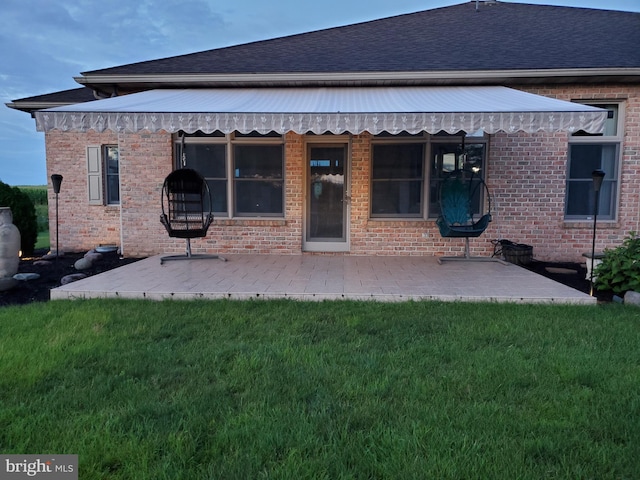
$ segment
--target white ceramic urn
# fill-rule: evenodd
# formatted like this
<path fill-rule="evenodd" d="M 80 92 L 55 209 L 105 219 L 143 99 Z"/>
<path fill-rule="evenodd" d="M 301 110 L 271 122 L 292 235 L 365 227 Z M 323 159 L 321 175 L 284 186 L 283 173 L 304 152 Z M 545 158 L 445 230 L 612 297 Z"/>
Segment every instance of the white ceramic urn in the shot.
<path fill-rule="evenodd" d="M 17 273 L 20 259 L 19 257 L 21 238 L 19 230 L 13 223 L 12 213 L 10 207 L 0 207 L 0 278 L 11 277 Z"/>

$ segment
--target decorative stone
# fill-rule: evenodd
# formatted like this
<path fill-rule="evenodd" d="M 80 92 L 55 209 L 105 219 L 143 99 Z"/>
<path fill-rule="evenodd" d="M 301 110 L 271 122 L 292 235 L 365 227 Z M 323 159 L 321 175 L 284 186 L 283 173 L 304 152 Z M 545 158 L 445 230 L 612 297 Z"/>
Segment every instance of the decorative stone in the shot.
<path fill-rule="evenodd" d="M 93 266 L 93 262 L 90 258 L 84 257 L 75 262 L 73 267 L 77 270 L 85 270 L 89 269 Z"/>
<path fill-rule="evenodd" d="M 101 260 L 103 257 L 103 255 L 92 250 L 92 251 L 87 252 L 84 256 L 84 258 L 91 260 L 94 264 L 97 261 Z"/>
<path fill-rule="evenodd" d="M 43 260 L 55 260 L 58 256 L 56 252 L 57 251 L 50 251 L 45 255 L 40 258 Z M 59 255 L 60 258 L 64 257 L 64 252 L 61 251 Z"/>
<path fill-rule="evenodd" d="M 35 266 L 48 266 L 52 265 L 52 262 L 48 260 L 37 260 L 33 262 L 34 267 Z"/>
<path fill-rule="evenodd" d="M 64 276 L 61 280 L 61 285 L 65 285 L 85 278 L 88 276 L 82 273 L 75 273 L 77 274 L 72 274 Z"/>
<path fill-rule="evenodd" d="M 12 213 L 10 207 L 0 207 L 0 278 L 11 277 L 17 273 L 20 260 L 19 256 L 21 239 L 20 233 L 18 229 L 13 223 Z"/>
<path fill-rule="evenodd" d="M 95 250 L 99 253 L 115 253 L 118 251 L 118 247 L 115 245 L 101 245 L 95 248 Z"/>
<path fill-rule="evenodd" d="M 639 292 L 631 291 L 627 291 L 624 296 L 624 304 L 629 304 L 633 305 L 640 306 L 640 294 Z"/>
<path fill-rule="evenodd" d="M 5 278 L 0 278 L 0 291 L 4 291 L 9 290 L 14 287 L 18 284 L 18 281 L 16 280 L 12 277 L 3 277 Z"/>
<path fill-rule="evenodd" d="M 20 281 L 25 281 L 36 280 L 40 278 L 40 274 L 36 273 L 18 273 L 13 276 L 14 279 Z"/>
<path fill-rule="evenodd" d="M 550 273 L 561 274 L 576 274 L 577 272 L 575 269 L 559 267 L 545 267 L 545 270 Z"/>

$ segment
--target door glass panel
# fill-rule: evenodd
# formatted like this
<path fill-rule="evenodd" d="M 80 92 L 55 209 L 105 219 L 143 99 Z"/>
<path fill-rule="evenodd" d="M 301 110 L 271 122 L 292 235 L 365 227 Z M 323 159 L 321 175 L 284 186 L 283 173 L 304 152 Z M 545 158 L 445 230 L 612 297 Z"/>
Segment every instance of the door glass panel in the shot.
<path fill-rule="evenodd" d="M 309 158 L 309 212 L 307 224 L 307 240 L 316 241 L 344 241 L 346 237 L 344 223 L 346 206 L 345 201 L 345 147 L 311 147 Z"/>

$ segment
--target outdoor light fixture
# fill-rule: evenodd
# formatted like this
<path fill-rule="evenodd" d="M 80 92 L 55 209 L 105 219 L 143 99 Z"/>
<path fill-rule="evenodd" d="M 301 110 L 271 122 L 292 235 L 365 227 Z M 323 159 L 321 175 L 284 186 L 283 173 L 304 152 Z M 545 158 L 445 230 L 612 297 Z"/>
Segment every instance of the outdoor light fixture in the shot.
<path fill-rule="evenodd" d="M 58 235 L 59 227 L 59 214 L 58 216 L 59 208 L 59 204 L 58 199 L 63 178 L 63 176 L 58 174 L 52 174 L 51 178 L 53 189 L 56 196 L 56 262 L 59 255 L 59 233 Z"/>
<path fill-rule="evenodd" d="M 597 169 L 592 172 L 593 187 L 595 199 L 593 221 L 593 234 L 591 256 L 590 283 L 590 295 L 593 296 L 594 292 L 593 272 L 594 268 L 595 247 L 596 237 L 596 229 L 597 217 L 599 206 L 599 196 L 603 180 L 605 176 L 605 172 L 601 169 Z"/>
<path fill-rule="evenodd" d="M 58 174 L 52 174 L 51 177 L 53 188 L 55 194 L 59 194 L 60 192 L 61 185 L 63 178 L 63 176 Z"/>

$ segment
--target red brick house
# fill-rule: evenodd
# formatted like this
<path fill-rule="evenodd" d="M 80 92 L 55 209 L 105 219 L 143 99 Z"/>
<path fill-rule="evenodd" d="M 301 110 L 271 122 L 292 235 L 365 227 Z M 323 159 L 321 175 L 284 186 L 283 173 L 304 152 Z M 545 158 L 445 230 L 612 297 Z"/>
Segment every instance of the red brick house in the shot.
<path fill-rule="evenodd" d="M 600 196 L 597 250 L 619 244 L 629 231 L 640 229 L 640 13 L 560 7 L 473 1 L 466 3 L 337 28 L 83 73 L 77 80 L 83 88 L 17 100 L 8 105 L 34 114 L 38 130 L 45 132 L 48 175 L 61 174 L 64 178 L 60 202 L 60 248 L 77 252 L 106 243 L 119 244 L 127 257 L 184 251 L 184 241 L 169 238 L 159 220 L 163 178 L 183 163 L 201 172 L 212 189 L 215 220 L 206 238 L 194 241 L 194 252 L 301 254 L 305 252 L 340 252 L 356 255 L 437 255 L 462 253 L 463 240 L 440 237 L 435 221 L 438 214 L 437 189 L 443 173 L 460 165 L 462 148 L 490 186 L 494 218 L 484 235 L 471 241 L 473 255 L 491 255 L 494 239 L 504 238 L 532 245 L 537 259 L 574 261 L 591 248 L 594 204 L 590 172 L 599 167 L 607 172 Z"/>

